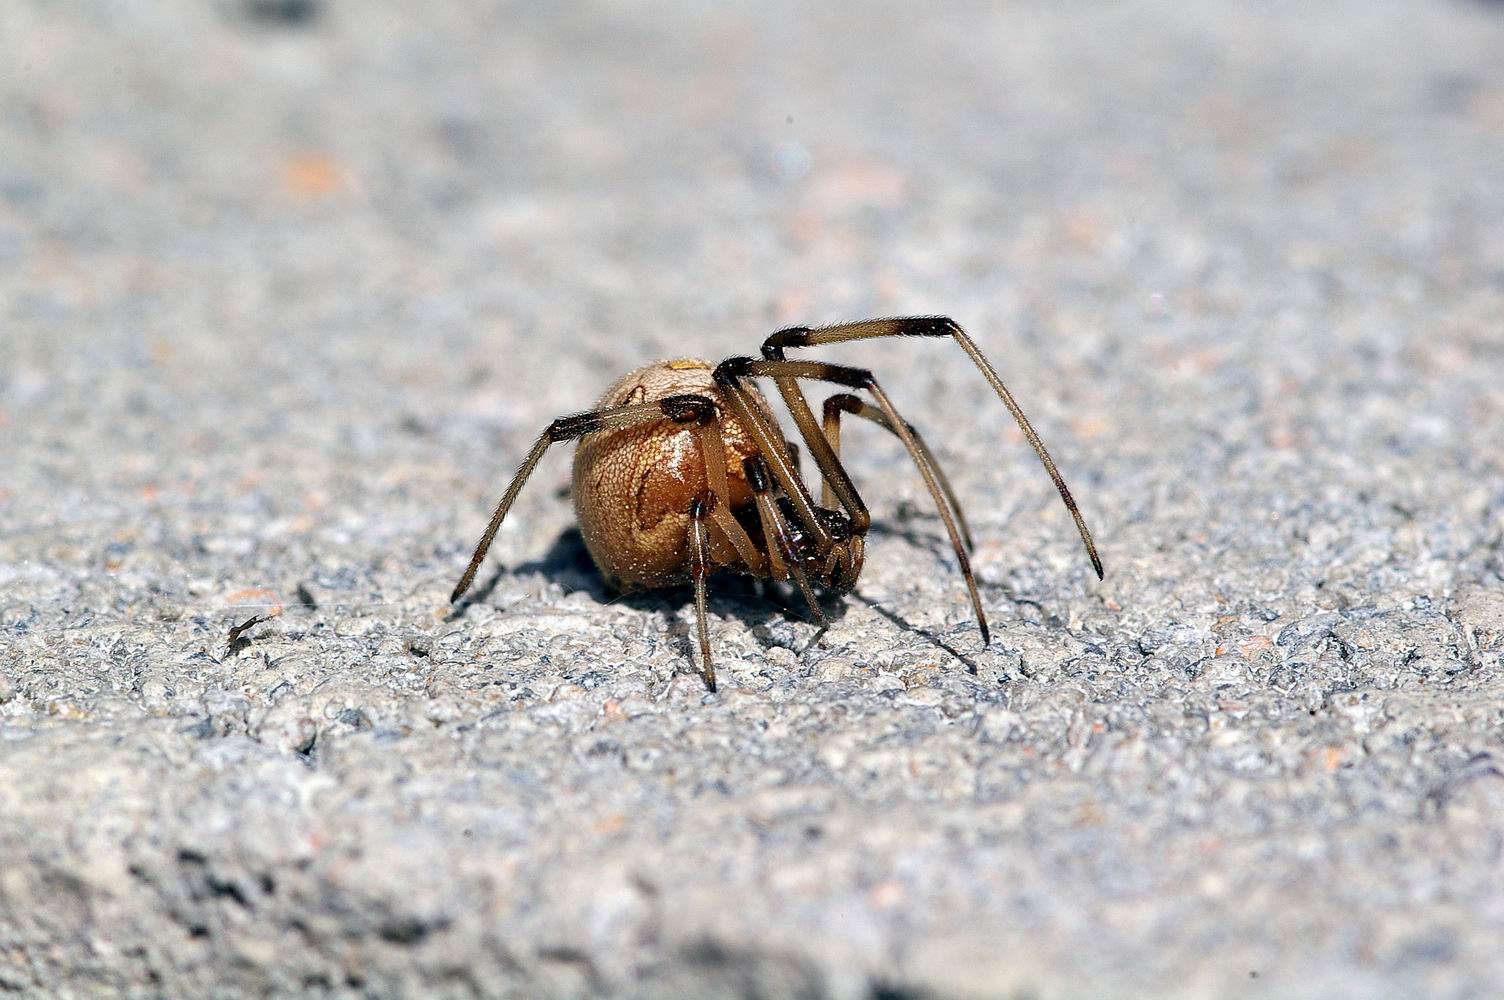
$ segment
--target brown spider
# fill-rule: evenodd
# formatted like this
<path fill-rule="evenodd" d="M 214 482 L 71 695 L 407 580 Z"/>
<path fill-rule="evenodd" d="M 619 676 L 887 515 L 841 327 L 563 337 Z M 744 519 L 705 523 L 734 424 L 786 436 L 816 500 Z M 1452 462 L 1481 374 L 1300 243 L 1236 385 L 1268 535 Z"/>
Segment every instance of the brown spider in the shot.
<path fill-rule="evenodd" d="M 867 418 L 898 436 L 919 471 L 945 525 L 970 594 L 985 647 L 990 635 L 967 554 L 973 548 L 970 533 L 950 484 L 918 432 L 901 418 L 869 370 L 829 363 L 786 359 L 784 350 L 891 336 L 950 337 L 965 351 L 1006 406 L 1045 467 L 1072 516 L 1099 579 L 1104 572 L 1085 522 L 1043 443 L 988 361 L 960 326 L 947 317 L 906 317 L 780 330 L 763 342 L 763 358 L 733 357 L 716 366 L 694 359 L 662 361 L 637 369 L 616 382 L 591 411 L 556 419 L 539 437 L 501 499 L 450 601 L 457 602 L 467 591 L 511 505 L 550 444 L 579 438 L 573 466 L 573 499 L 583 539 L 601 573 L 619 590 L 637 590 L 692 581 L 705 681 L 712 692 L 717 687 L 706 621 L 706 579 L 713 570 L 732 569 L 758 577 L 796 582 L 817 621 L 826 624 L 810 581 L 843 595 L 858 581 L 871 516 L 839 459 L 841 414 Z M 762 376 L 774 381 L 822 477 L 821 503 L 817 505 L 801 476 L 797 445 L 787 440 L 753 380 Z M 844 391 L 824 401 L 822 429 L 798 384 L 803 378 L 870 392 L 876 407 Z"/>

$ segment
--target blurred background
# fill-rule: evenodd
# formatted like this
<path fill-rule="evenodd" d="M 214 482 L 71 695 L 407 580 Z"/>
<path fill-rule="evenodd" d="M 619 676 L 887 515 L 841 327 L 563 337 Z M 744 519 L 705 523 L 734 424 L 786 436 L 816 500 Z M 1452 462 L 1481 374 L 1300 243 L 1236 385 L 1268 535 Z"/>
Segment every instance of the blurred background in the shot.
<path fill-rule="evenodd" d="M 1496 437 L 1500 242 L 1500 12 L 1483 3 L 994 5 L 832 7 L 377 5 L 315 0 L 222 0 L 204 4 L 10 4 L 0 17 L 5 48 L 0 225 L 5 410 L 13 461 L 39 477 L 7 492 L 8 520 L 87 533 L 131 508 L 126 568 L 189 538 L 231 547 L 269 578 L 283 562 L 278 538 L 359 528 L 371 548 L 412 553 L 415 530 L 455 554 L 477 511 L 456 520 L 455 495 L 487 503 L 538 426 L 589 403 L 616 375 L 654 357 L 744 353 L 776 326 L 901 313 L 954 314 L 994 357 L 1089 498 L 1094 478 L 1122 485 L 1157 461 L 1188 473 L 1087 509 L 1120 530 L 1153 490 L 1176 492 L 1202 522 L 1223 516 L 1189 498 L 1197 474 L 1223 476 L 1248 443 L 1330 464 L 1343 444 L 1394 442 L 1384 480 L 1414 501 L 1425 480 L 1398 461 L 1414 450 L 1448 448 L 1471 465 Z M 844 352 L 879 367 L 903 398 L 929 398 L 947 441 L 1012 433 L 954 351 L 887 345 Z M 1046 500 L 1042 476 L 1008 469 L 1009 487 Z M 1426 378 L 1472 381 L 1440 399 Z M 959 472 L 997 489 L 1003 470 Z M 1331 388 L 1331 405 L 1288 402 Z M 1374 475 L 1370 454 L 1347 473 Z"/>
<path fill-rule="evenodd" d="M 0 842 L 12 852 L 12 966 L 0 984 L 49 992 L 70 984 L 417 995 L 464 968 L 481 990 L 568 995 L 674 982 L 692 995 L 1114 995 L 1490 995 L 1500 982 L 1499 810 L 1488 773 L 1500 750 L 1504 562 L 1504 5 L 1474 0 L 805 4 L 16 0 L 0 5 L 0 724 L 15 750 L 0 777 Z M 1054 452 L 1099 540 L 1109 575 L 1098 586 L 1038 463 L 960 352 L 941 344 L 854 344 L 829 355 L 873 367 L 948 465 L 981 543 L 976 562 L 999 641 L 983 654 L 924 492 L 894 444 L 863 433 L 852 469 L 879 519 L 867 576 L 825 643 L 744 592 L 711 604 L 734 699 L 700 703 L 678 604 L 612 605 L 570 534 L 566 460 L 551 456 L 514 512 L 491 558 L 509 568 L 464 622 L 445 621 L 445 599 L 495 499 L 538 430 L 652 358 L 750 353 L 776 327 L 917 312 L 955 316 L 988 353 Z M 598 729 L 634 697 L 647 706 L 614 737 L 643 772 L 601 770 Z M 285 873 L 307 838 L 323 838 L 302 896 L 262 892 L 256 871 Z M 225 630 L 252 613 L 285 610 L 245 656 L 230 656 Z M 260 930 L 239 919 L 185 856 L 260 907 Z M 799 809 L 746 804 L 747 789 L 817 788 Z M 1444 821 L 1440 800 L 1482 796 Z M 335 922 L 299 937 L 310 912 Z"/>

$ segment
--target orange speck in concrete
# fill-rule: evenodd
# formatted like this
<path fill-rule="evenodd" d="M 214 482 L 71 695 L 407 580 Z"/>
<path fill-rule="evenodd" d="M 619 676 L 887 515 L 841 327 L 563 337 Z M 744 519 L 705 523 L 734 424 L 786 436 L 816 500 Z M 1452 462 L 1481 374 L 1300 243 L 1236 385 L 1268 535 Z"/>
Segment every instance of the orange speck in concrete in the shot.
<path fill-rule="evenodd" d="M 1076 436 L 1084 438 L 1095 438 L 1101 436 L 1108 428 L 1108 424 L 1102 419 L 1093 417 L 1076 419 L 1071 420 L 1071 427 Z"/>
<path fill-rule="evenodd" d="M 311 201 L 323 199 L 342 192 L 348 187 L 349 177 L 344 167 L 330 154 L 317 151 L 306 151 L 290 155 L 281 165 L 281 185 L 285 194 L 297 201 Z"/>
<path fill-rule="evenodd" d="M 780 323 L 793 323 L 806 315 L 812 298 L 808 289 L 799 288 L 788 290 L 778 296 L 775 306 L 776 321 Z"/>
<path fill-rule="evenodd" d="M 1246 640 L 1239 645 L 1239 650 L 1245 658 L 1251 658 L 1259 653 L 1274 649 L 1274 642 L 1265 636 L 1255 636 Z"/>
<path fill-rule="evenodd" d="M 233 592 L 225 596 L 224 600 L 225 606 L 232 606 L 259 605 L 267 608 L 266 613 L 268 617 L 275 617 L 281 614 L 283 610 L 279 595 L 274 591 L 263 588 L 250 588 Z"/>
<path fill-rule="evenodd" d="M 873 161 L 852 161 L 832 166 L 827 170 L 816 173 L 813 186 L 813 202 L 824 210 L 833 211 L 862 206 L 895 207 L 901 203 L 908 190 L 907 178 L 902 172 L 890 166 Z"/>
<path fill-rule="evenodd" d="M 1075 248 L 1087 253 L 1095 253 L 1104 245 L 1107 235 L 1107 225 L 1100 215 L 1088 209 L 1078 209 L 1066 215 L 1062 220 L 1062 234 L 1066 243 Z"/>
<path fill-rule="evenodd" d="M 601 819 L 593 824 L 593 829 L 595 833 L 603 835 L 612 834 L 618 832 L 625 827 L 626 819 L 625 814 L 615 813 Z"/>
<path fill-rule="evenodd" d="M 871 889 L 869 896 L 872 904 L 875 908 L 884 910 L 893 908 L 904 900 L 905 894 L 903 886 L 895 881 L 889 880 L 878 884 Z"/>

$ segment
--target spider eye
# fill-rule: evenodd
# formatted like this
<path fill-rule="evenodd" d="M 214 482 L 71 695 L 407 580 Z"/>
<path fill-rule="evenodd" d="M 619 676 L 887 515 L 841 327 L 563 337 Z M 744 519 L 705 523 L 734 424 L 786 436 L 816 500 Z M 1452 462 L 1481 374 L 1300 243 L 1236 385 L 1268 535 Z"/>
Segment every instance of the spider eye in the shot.
<path fill-rule="evenodd" d="M 844 512 L 821 508 L 817 508 L 817 515 L 835 541 L 842 541 L 851 537 L 851 520 Z"/>

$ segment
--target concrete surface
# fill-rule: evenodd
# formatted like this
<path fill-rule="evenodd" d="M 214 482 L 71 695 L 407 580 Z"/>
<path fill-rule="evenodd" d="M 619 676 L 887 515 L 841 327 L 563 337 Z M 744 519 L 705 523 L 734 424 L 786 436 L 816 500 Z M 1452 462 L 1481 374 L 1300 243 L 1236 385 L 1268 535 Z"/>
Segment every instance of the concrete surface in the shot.
<path fill-rule="evenodd" d="M 0 990 L 39 996 L 1332 997 L 1493 997 L 1504 991 L 1504 58 L 1504 9 L 1483 2 L 1027 3 L 499 5 L 295 0 L 12 0 L 0 9 Z M 479 602 L 451 621 L 444 603 L 493 502 L 536 431 L 648 358 L 745 352 L 778 324 L 927 311 L 956 315 L 989 351 L 1061 462 L 1099 539 L 1109 575 L 1097 584 L 1039 467 L 960 353 L 932 343 L 853 347 L 831 355 L 875 366 L 945 459 L 972 514 L 995 643 L 983 653 L 923 489 L 890 442 L 853 430 L 854 471 L 878 517 L 867 573 L 821 645 L 778 593 L 721 580 L 712 607 L 724 689 L 708 697 L 692 671 L 684 594 L 617 600 L 602 589 L 570 527 L 566 456 L 551 456 L 498 541 Z M 230 626 L 281 610 L 230 644 Z"/>

